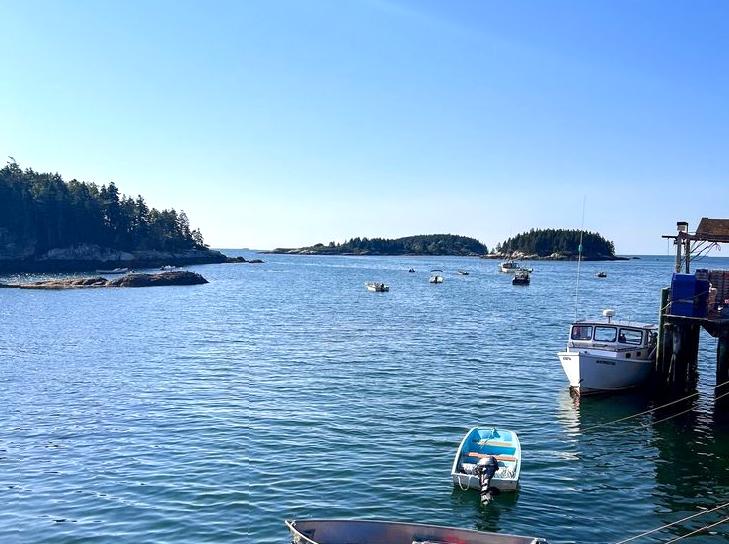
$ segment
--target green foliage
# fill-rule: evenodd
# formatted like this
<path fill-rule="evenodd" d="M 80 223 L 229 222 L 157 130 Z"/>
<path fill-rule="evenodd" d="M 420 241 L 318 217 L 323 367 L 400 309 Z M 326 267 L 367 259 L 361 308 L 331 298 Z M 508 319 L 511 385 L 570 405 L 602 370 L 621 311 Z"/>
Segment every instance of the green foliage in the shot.
<path fill-rule="evenodd" d="M 206 247 L 200 230 L 191 230 L 186 214 L 173 209 L 160 211 L 147 206 L 141 195 L 134 199 L 121 195 L 114 182 L 100 186 L 75 180 L 64 182 L 59 174 L 39 173 L 29 169 L 23 170 L 13 161 L 0 170 L 0 242 L 30 249 L 35 256 L 54 248 L 63 248 L 83 244 L 91 244 L 118 250 L 160 250 L 173 251 Z"/>
<path fill-rule="evenodd" d="M 326 246 L 319 244 L 303 249 L 307 252 L 321 254 L 392 255 L 481 255 L 487 253 L 487 248 L 477 240 L 469 237 L 446 234 L 412 236 L 395 239 L 373 238 L 353 238 L 342 244 L 331 242 Z"/>
<path fill-rule="evenodd" d="M 520 252 L 529 255 L 537 255 L 541 257 L 551 256 L 554 252 L 567 257 L 576 257 L 578 253 L 581 233 L 582 234 L 583 256 L 587 258 L 596 257 L 615 257 L 615 250 L 613 242 L 607 240 L 597 233 L 570 229 L 532 229 L 528 232 L 522 233 L 496 246 L 504 253 Z"/>

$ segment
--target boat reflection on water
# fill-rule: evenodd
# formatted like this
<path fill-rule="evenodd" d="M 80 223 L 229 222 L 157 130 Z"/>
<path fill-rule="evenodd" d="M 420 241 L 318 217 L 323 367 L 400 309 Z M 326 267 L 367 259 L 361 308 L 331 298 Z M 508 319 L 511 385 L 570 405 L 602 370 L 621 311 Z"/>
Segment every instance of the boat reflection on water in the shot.
<path fill-rule="evenodd" d="M 481 504 L 479 493 L 465 493 L 454 487 L 451 494 L 451 503 L 455 511 L 464 512 L 468 512 L 467 519 L 476 521 L 472 528 L 479 531 L 499 533 L 505 531 L 501 521 L 502 515 L 508 520 L 515 512 L 519 495 L 519 489 L 513 492 L 504 493 L 498 494 L 498 500 L 486 506 Z"/>
<path fill-rule="evenodd" d="M 584 493 L 595 486 L 604 490 L 613 489 L 629 490 L 633 501 L 640 501 L 642 495 L 650 496 L 650 503 L 662 505 L 657 509 L 653 508 L 645 513 L 645 530 L 671 523 L 679 519 L 727 502 L 729 495 L 729 425 L 726 420 L 726 405 L 714 399 L 713 389 L 704 389 L 687 399 L 652 398 L 635 393 L 588 397 L 572 396 L 564 390 L 559 398 L 558 420 L 563 429 L 566 449 L 571 450 L 583 471 L 591 474 L 591 481 L 580 485 L 580 492 Z M 717 522 L 726 516 L 726 510 L 717 510 L 663 530 L 655 535 L 664 541 Z M 713 535 L 704 534 L 693 539 L 697 544 L 716 541 L 717 534 L 729 539 L 729 529 L 721 524 Z M 655 487 L 639 489 L 634 485 L 639 473 L 654 474 Z"/>
<path fill-rule="evenodd" d="M 655 464 L 656 494 L 663 506 L 670 512 L 684 512 L 688 515 L 696 511 L 697 506 L 710 508 L 726 502 L 729 495 L 729 468 L 725 462 L 729 457 L 729 426 L 724 423 L 717 424 L 713 415 L 713 402 L 708 399 L 691 399 L 689 411 L 667 421 L 661 421 L 667 416 L 654 416 L 653 436 L 651 444 L 657 452 L 658 458 Z M 686 527 L 692 530 L 710 524 L 726 516 L 726 510 L 700 517 Z M 725 527 L 717 529 L 728 538 L 729 529 Z M 680 412 L 686 409 L 687 404 L 683 402 Z"/>
<path fill-rule="evenodd" d="M 620 393 L 600 394 L 588 396 L 581 395 L 573 390 L 565 388 L 560 393 L 559 401 L 560 409 L 558 414 L 560 421 L 569 433 L 579 433 L 597 425 L 601 425 L 639 413 L 651 408 L 651 399 L 637 391 L 632 391 Z"/>

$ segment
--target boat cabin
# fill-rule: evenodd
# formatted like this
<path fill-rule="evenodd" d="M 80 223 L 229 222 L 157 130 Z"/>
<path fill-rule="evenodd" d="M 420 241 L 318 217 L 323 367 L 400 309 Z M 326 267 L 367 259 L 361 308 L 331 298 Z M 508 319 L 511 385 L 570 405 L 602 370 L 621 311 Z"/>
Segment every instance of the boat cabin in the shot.
<path fill-rule="evenodd" d="M 648 348 L 655 345 L 657 334 L 655 325 L 623 321 L 589 321 L 585 320 L 574 323 L 571 328 L 570 335 L 569 347 L 591 347 L 607 349 L 634 349 L 642 347 Z"/>

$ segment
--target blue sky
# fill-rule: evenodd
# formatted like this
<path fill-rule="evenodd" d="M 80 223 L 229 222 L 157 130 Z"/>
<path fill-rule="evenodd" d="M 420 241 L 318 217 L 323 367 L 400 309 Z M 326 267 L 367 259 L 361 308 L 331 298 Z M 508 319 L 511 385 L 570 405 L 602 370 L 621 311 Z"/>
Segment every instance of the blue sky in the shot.
<path fill-rule="evenodd" d="M 585 227 L 612 239 L 621 253 L 666 253 L 661 234 L 673 232 L 676 220 L 686 219 L 695 227 L 700 216 L 729 217 L 729 3 L 721 1 L 453 2 L 375 0 L 199 2 L 169 1 L 0 1 L 0 49 L 4 61 L 0 78 L 0 156 L 11 155 L 23 166 L 99 183 L 115 181 L 125 194 L 141 194 L 154 206 L 184 209 L 212 246 L 265 248 L 306 245 L 358 236 L 395 236 L 443 232 L 475 236 L 490 246 L 530 227 L 579 227 L 585 197 Z"/>

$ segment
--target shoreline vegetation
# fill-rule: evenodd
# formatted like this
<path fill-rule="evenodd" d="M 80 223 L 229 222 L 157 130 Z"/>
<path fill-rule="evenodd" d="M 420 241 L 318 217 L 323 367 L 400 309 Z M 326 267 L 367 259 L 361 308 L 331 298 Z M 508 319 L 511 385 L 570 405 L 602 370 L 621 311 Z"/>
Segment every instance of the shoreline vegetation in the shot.
<path fill-rule="evenodd" d="M 424 255 L 439 256 L 478 256 L 489 252 L 487 247 L 476 239 L 468 237 L 448 234 L 432 234 L 411 236 L 394 239 L 376 238 L 353 238 L 343 243 L 330 242 L 326 245 L 319 243 L 312 246 L 300 248 L 277 248 L 266 253 L 313 255 L 345 255 L 398 256 Z"/>
<path fill-rule="evenodd" d="M 586 231 L 563 229 L 532 229 L 498 244 L 489 252 L 487 247 L 475 238 L 446 234 L 420 235 L 394 239 L 374 238 L 353 238 L 344 243 L 330 242 L 326 245 L 321 243 L 301 248 L 279 248 L 261 253 L 305 255 L 385 256 L 469 256 L 487 259 L 562 260 L 577 260 L 581 235 L 583 249 L 581 259 L 587 261 L 629 260 L 627 257 L 616 256 L 613 242 L 607 240 L 597 233 Z"/>
<path fill-rule="evenodd" d="M 171 209 L 158 210 L 148 206 L 140 194 L 136 199 L 121 194 L 115 184 L 101 185 L 76 180 L 64 181 L 59 174 L 39 173 L 29 168 L 24 170 L 14 161 L 0 169 L 0 272 L 71 272 L 120 267 L 143 268 L 229 262 L 228 258 L 220 252 L 208 248 L 199 229 L 191 229 L 187 214 Z"/>
<path fill-rule="evenodd" d="M 501 259 L 508 258 L 530 260 L 577 260 L 579 256 L 579 248 L 582 243 L 582 250 L 581 259 L 585 261 L 604 261 L 629 260 L 629 258 L 615 255 L 614 243 L 606 239 L 598 233 L 573 229 L 534 229 L 517 235 L 497 245 L 490 254 L 482 256 L 486 258 Z"/>

